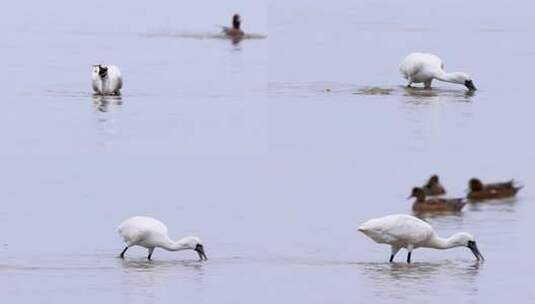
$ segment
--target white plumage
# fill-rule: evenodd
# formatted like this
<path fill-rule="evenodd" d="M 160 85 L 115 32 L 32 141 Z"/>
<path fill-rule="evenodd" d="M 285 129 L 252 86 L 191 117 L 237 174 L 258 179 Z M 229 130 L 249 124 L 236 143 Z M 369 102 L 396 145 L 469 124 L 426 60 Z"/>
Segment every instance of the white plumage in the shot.
<path fill-rule="evenodd" d="M 474 238 L 471 234 L 463 232 L 457 233 L 446 239 L 439 237 L 431 226 L 427 223 L 413 216 L 401 214 L 397 214 L 369 220 L 361 225 L 358 230 L 379 244 L 389 244 L 391 248 L 390 262 L 392 262 L 397 252 L 402 248 L 406 248 L 408 251 L 407 262 L 410 263 L 412 250 L 421 247 L 440 249 L 447 249 L 457 247 L 468 247 L 479 261 L 484 259 L 478 249 Z"/>
<path fill-rule="evenodd" d="M 96 94 L 105 95 L 120 95 L 120 91 L 123 83 L 121 73 L 118 67 L 113 65 L 94 65 L 92 72 L 92 85 L 93 89 Z"/>
<path fill-rule="evenodd" d="M 202 242 L 199 238 L 191 236 L 183 238 L 177 241 L 171 240 L 168 235 L 168 228 L 160 221 L 150 217 L 140 216 L 135 216 L 126 220 L 118 226 L 117 230 L 119 234 L 124 240 L 126 247 L 119 256 L 124 259 L 124 255 L 128 248 L 137 245 L 148 249 L 148 259 L 151 260 L 152 254 L 155 248 L 158 247 L 171 251 L 188 250 L 194 250 L 198 253 L 200 260 L 207 260 Z"/>
<path fill-rule="evenodd" d="M 412 83 L 424 83 L 425 88 L 431 88 L 431 84 L 434 79 L 447 82 L 465 85 L 470 90 L 477 90 L 470 76 L 463 72 L 458 72 L 448 73 L 444 71 L 444 65 L 441 59 L 435 55 L 427 53 L 411 53 L 401 62 L 400 71 L 404 78 L 408 80 L 408 86 L 410 87 Z"/>

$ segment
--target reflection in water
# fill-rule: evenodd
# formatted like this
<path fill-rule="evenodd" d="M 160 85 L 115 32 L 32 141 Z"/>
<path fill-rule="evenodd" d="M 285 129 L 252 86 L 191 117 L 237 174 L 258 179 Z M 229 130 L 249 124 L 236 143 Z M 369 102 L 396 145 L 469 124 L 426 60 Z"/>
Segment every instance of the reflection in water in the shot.
<path fill-rule="evenodd" d="M 439 89 L 436 88 L 428 89 L 416 87 L 410 87 L 402 86 L 403 92 L 403 101 L 406 102 L 416 104 L 428 104 L 437 102 L 442 101 L 465 102 L 471 102 L 471 97 L 475 95 L 475 91 L 463 90 Z"/>
<path fill-rule="evenodd" d="M 99 111 L 100 112 L 108 112 L 113 108 L 119 108 L 122 104 L 122 100 L 121 96 L 111 96 L 99 95 L 95 94 L 94 96 L 93 94 L 93 103 L 95 107 L 95 109 Z"/>
<path fill-rule="evenodd" d="M 469 201 L 469 211 L 484 211 L 490 209 L 494 211 L 509 212 L 515 212 L 514 206 L 518 199 L 519 198 L 513 197 L 512 198 L 483 201 Z"/>
<path fill-rule="evenodd" d="M 197 260 L 172 260 L 174 261 L 164 260 L 158 261 L 156 260 L 148 261 L 144 259 L 131 260 L 118 258 L 119 263 L 125 270 L 132 271 L 144 272 L 157 271 L 165 271 L 170 269 L 174 269 L 178 267 L 183 267 L 197 270 L 201 271 L 205 263 Z"/>
<path fill-rule="evenodd" d="M 233 40 L 228 36 L 223 33 L 218 33 L 208 32 L 204 33 L 200 32 L 183 32 L 163 31 L 151 33 L 146 34 L 142 34 L 143 37 L 152 38 L 175 38 L 198 39 L 218 39 Z M 268 37 L 266 35 L 251 33 L 246 33 L 241 37 L 239 37 L 238 41 L 245 40 L 264 39 Z"/>
<path fill-rule="evenodd" d="M 453 216 L 459 217 L 463 215 L 462 209 L 461 211 L 429 211 L 421 212 L 413 211 L 413 215 L 421 219 L 432 218 L 444 217 Z"/>
<path fill-rule="evenodd" d="M 117 123 L 117 116 L 111 114 L 116 110 L 120 110 L 122 105 L 122 96 L 110 96 L 96 95 L 93 95 L 93 105 L 95 109 L 97 123 L 95 127 L 98 134 L 98 145 L 101 147 L 107 147 L 117 139 L 120 132 L 120 124 Z"/>
<path fill-rule="evenodd" d="M 205 33 L 193 32 L 177 32 L 164 31 L 155 33 L 143 34 L 142 36 L 150 38 L 175 38 L 198 39 L 216 39 L 229 40 L 235 48 L 236 50 L 240 50 L 240 42 L 244 40 L 264 39 L 268 37 L 265 35 L 250 33 L 245 33 L 244 35 L 231 37 L 223 33 L 213 33 L 209 32 Z"/>
<path fill-rule="evenodd" d="M 423 295 L 436 295 L 438 291 L 436 287 L 440 286 L 447 290 L 453 287 L 463 291 L 467 294 L 474 294 L 478 291 L 475 285 L 475 281 L 482 267 L 481 263 L 461 264 L 448 261 L 441 261 L 434 263 L 415 263 L 411 264 L 401 263 L 370 263 L 360 264 L 360 269 L 364 277 L 371 281 L 374 293 L 378 296 L 389 298 L 404 298 L 417 292 Z M 453 285 L 445 288 L 444 285 Z"/>
<path fill-rule="evenodd" d="M 180 281 L 186 279 L 197 283 L 193 285 L 199 287 L 198 282 L 202 284 L 204 273 L 203 262 L 195 261 L 164 261 L 130 260 L 117 259 L 124 270 L 121 280 L 123 286 L 122 290 L 126 291 L 126 297 L 134 300 L 140 297 L 144 298 L 144 303 L 159 303 L 158 298 L 161 297 L 161 290 L 162 286 L 169 286 L 170 282 L 176 281 L 178 275 Z"/>
<path fill-rule="evenodd" d="M 461 89 L 433 88 L 432 89 L 418 88 L 409 88 L 405 86 L 398 87 L 400 105 L 404 110 L 402 114 L 409 127 L 409 132 L 412 137 L 412 144 L 408 148 L 412 151 L 422 151 L 429 148 L 434 149 L 445 145 L 449 147 L 450 143 L 444 142 L 440 134 L 444 132 L 440 126 L 443 124 L 441 106 L 446 103 L 455 103 L 455 110 L 460 114 L 454 118 L 456 122 L 451 121 L 446 123 L 452 123 L 454 129 L 461 130 L 469 123 L 472 118 L 473 110 L 471 103 L 474 92 Z M 448 111 L 453 110 L 454 107 L 448 107 Z"/>

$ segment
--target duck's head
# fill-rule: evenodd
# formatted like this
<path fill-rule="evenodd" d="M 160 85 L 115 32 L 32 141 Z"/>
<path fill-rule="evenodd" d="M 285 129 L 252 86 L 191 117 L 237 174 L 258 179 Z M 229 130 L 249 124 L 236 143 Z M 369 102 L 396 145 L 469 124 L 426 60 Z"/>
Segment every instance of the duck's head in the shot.
<path fill-rule="evenodd" d="M 413 197 L 417 199 L 417 201 L 425 201 L 426 194 L 425 194 L 424 190 L 418 187 L 414 187 L 411 192 L 410 196 L 406 199 L 414 198 Z"/>
<path fill-rule="evenodd" d="M 428 180 L 427 185 L 430 186 L 435 185 L 439 183 L 439 179 L 438 175 L 434 174 L 436 175 L 432 175 Z"/>
<path fill-rule="evenodd" d="M 186 248 L 191 249 L 197 252 L 201 261 L 203 260 L 207 260 L 207 257 L 205 253 L 203 243 L 198 237 L 190 236 L 182 239 L 182 241 L 185 245 Z"/>
<path fill-rule="evenodd" d="M 450 238 L 452 243 L 457 246 L 460 247 L 465 247 L 469 248 L 479 262 L 479 260 L 484 260 L 484 258 L 480 252 L 477 246 L 477 244 L 474 237 L 469 233 L 464 232 L 460 232 L 455 234 Z"/>
<path fill-rule="evenodd" d="M 477 178 L 473 178 L 469 180 L 469 187 L 470 191 L 476 192 L 478 191 L 482 191 L 484 187 L 482 182 L 478 179 Z"/>
<path fill-rule="evenodd" d="M 241 23 L 241 19 L 240 15 L 236 13 L 236 14 L 233 15 L 232 20 L 232 27 L 235 29 L 240 29 Z"/>
<path fill-rule="evenodd" d="M 454 82 L 460 84 L 465 85 L 470 91 L 474 91 L 477 90 L 471 77 L 469 74 L 462 72 L 453 72 L 452 75 Z"/>

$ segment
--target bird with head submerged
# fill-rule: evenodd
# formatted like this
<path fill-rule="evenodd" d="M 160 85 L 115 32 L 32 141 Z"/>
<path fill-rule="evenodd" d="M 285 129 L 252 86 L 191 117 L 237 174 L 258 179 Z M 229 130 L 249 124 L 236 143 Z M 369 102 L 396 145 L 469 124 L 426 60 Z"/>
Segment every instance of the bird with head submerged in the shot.
<path fill-rule="evenodd" d="M 421 187 L 423 191 L 424 191 L 426 195 L 431 196 L 441 195 L 446 193 L 445 189 L 440 182 L 438 175 L 437 176 L 436 174 L 431 176 L 428 180 L 426 184 Z"/>
<path fill-rule="evenodd" d="M 222 32 L 227 36 L 232 39 L 239 39 L 243 38 L 244 34 L 244 33 L 241 29 L 241 16 L 237 13 L 233 15 L 232 20 L 232 26 L 230 27 L 223 26 Z"/>
<path fill-rule="evenodd" d="M 473 178 L 469 180 L 469 192 L 467 196 L 470 199 L 475 201 L 479 200 L 498 199 L 511 197 L 515 196 L 518 192 L 524 186 L 517 185 L 514 180 L 504 182 L 490 183 L 485 184 L 481 182 L 481 180 L 477 178 Z"/>
<path fill-rule="evenodd" d="M 411 53 L 402 60 L 400 67 L 400 71 L 403 77 L 408 80 L 408 88 L 414 83 L 424 83 L 424 88 L 431 88 L 431 84 L 434 79 L 442 81 L 464 85 L 471 91 L 475 91 L 476 88 L 472 79 L 471 76 L 463 72 L 455 72 L 449 73 L 444 71 L 444 65 L 441 59 L 437 55 L 426 53 Z"/>
<path fill-rule="evenodd" d="M 408 249 L 407 263 L 411 263 L 411 255 L 413 250 L 417 248 L 423 248 L 446 249 L 458 247 L 466 247 L 470 249 L 478 261 L 483 261 L 484 259 L 477 246 L 475 239 L 471 234 L 464 232 L 455 233 L 448 238 L 443 238 L 439 237 L 431 226 L 424 221 L 413 216 L 402 214 L 396 214 L 383 217 L 372 219 L 362 224 L 358 230 L 379 244 L 387 244 L 391 246 L 390 262 L 393 262 L 395 256 L 402 247 Z"/>
<path fill-rule="evenodd" d="M 422 188 L 414 187 L 411 192 L 411 194 L 407 199 L 413 198 L 417 198 L 414 202 L 412 207 L 413 211 L 418 213 L 437 212 L 458 212 L 465 206 L 466 202 L 464 198 L 444 198 L 438 197 L 426 198 L 426 193 Z"/>
<path fill-rule="evenodd" d="M 96 65 L 93 65 L 92 76 L 92 87 L 95 93 L 99 95 L 120 95 L 120 91 L 123 85 L 122 76 L 120 71 L 118 67 L 114 65 L 105 65 L 100 64 Z"/>
<path fill-rule="evenodd" d="M 126 220 L 119 225 L 117 229 L 118 233 L 123 239 L 126 244 L 126 246 L 119 256 L 123 258 L 129 247 L 136 246 L 140 246 L 148 249 L 148 260 L 151 260 L 154 249 L 158 247 L 170 251 L 193 250 L 198 254 L 201 261 L 207 259 L 202 241 L 198 237 L 188 236 L 176 241 L 171 240 L 168 235 L 167 227 L 160 221 L 150 217 L 142 216 L 135 216 Z"/>

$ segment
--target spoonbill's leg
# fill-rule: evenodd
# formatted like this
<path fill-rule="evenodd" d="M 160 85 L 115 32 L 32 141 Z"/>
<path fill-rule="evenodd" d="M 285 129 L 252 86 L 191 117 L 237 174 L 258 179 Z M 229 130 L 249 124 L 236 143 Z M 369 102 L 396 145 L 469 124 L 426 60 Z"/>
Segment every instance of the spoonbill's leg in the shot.
<path fill-rule="evenodd" d="M 149 248 L 148 251 L 148 260 L 151 260 L 151 257 L 155 248 L 153 247 L 154 248 Z"/>
<path fill-rule="evenodd" d="M 407 263 L 411 263 L 411 256 L 413 248 L 414 248 L 413 245 L 409 245 L 407 248 L 408 252 L 407 259 Z"/>
<path fill-rule="evenodd" d="M 424 84 L 424 88 L 427 89 L 431 89 L 431 87 L 432 79 L 425 81 Z"/>
<path fill-rule="evenodd" d="M 389 262 L 392 263 L 395 255 L 397 254 L 400 249 L 400 247 L 394 246 L 392 244 L 391 249 L 391 254 Z"/>
<path fill-rule="evenodd" d="M 129 247 L 127 245 L 122 252 L 121 251 L 120 258 L 124 258 L 124 255 Z"/>

